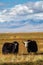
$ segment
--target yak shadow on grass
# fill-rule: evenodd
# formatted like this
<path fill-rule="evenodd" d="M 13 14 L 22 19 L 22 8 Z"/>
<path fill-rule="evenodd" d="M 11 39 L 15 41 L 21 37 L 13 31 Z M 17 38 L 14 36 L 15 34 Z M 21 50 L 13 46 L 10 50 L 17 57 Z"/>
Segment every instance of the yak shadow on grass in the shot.
<path fill-rule="evenodd" d="M 18 63 L 4 63 L 0 64 L 1 65 L 43 65 L 43 61 L 42 60 L 38 60 L 35 62 L 30 62 Z"/>

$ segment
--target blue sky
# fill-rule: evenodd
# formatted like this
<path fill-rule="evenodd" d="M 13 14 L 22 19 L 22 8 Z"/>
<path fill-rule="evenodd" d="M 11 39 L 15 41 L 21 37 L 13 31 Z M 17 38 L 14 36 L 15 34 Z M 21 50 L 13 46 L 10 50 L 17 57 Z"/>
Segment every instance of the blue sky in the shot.
<path fill-rule="evenodd" d="M 43 0 L 0 0 L 0 32 L 3 32 L 1 33 L 6 32 L 43 32 Z"/>
<path fill-rule="evenodd" d="M 25 3 L 31 1 L 31 2 L 38 1 L 43 1 L 41 0 L 0 0 L 0 2 L 7 3 L 12 3 L 13 2 L 18 3 L 22 4 L 20 3 Z"/>
<path fill-rule="evenodd" d="M 0 3 L 5 4 L 0 7 L 1 9 L 11 7 L 15 5 L 21 4 L 29 2 L 41 1 L 39 0 L 0 0 Z"/>

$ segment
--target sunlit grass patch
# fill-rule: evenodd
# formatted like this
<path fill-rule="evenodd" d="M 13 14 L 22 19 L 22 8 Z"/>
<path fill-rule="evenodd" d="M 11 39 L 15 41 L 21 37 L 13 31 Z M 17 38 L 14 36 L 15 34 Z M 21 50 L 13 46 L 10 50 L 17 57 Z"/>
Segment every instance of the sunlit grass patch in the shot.
<path fill-rule="evenodd" d="M 1 63 L 0 65 L 43 65 L 43 61 L 42 60 L 38 60 L 35 62 L 25 62 L 21 63 L 23 62 L 15 63 Z"/>

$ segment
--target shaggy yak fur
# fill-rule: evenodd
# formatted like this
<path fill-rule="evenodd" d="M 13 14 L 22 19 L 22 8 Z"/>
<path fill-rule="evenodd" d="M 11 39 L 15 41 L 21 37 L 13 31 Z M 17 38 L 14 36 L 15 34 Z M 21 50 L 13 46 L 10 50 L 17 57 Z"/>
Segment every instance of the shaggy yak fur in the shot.
<path fill-rule="evenodd" d="M 37 44 L 36 41 L 29 41 L 28 39 L 27 51 L 30 52 L 37 52 L 38 50 Z"/>
<path fill-rule="evenodd" d="M 4 43 L 2 50 L 2 53 L 5 54 L 12 53 L 16 53 L 17 55 L 18 51 L 18 46 L 19 46 L 18 42 L 14 41 L 16 42 L 10 43 L 8 42 Z"/>

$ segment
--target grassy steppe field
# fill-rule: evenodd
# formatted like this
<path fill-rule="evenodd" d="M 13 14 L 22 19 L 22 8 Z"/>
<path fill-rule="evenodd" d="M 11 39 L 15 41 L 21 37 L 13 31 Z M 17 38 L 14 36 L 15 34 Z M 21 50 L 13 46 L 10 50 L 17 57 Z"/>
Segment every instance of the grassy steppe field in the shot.
<path fill-rule="evenodd" d="M 26 65 L 24 64 L 28 65 L 43 65 L 43 54 L 40 53 L 43 53 L 43 31 L 42 33 L 40 32 L 41 33 L 37 32 L 35 33 L 0 33 L 0 65 L 2 64 L 2 65 L 6 65 L 6 63 L 9 63 L 7 65 Z M 19 42 L 19 50 L 18 55 L 11 54 L 3 55 L 2 52 L 2 48 L 4 43 L 7 42 L 14 42 L 15 41 Z M 39 54 L 35 55 L 37 54 L 32 54 L 28 53 L 26 48 L 24 47 L 23 42 L 23 41 L 27 41 L 25 40 L 35 40 L 37 42 L 38 48 L 38 52 L 37 53 Z M 3 64 L 3 63 L 4 63 L 5 64 Z M 10 64 L 10 63 L 11 63 L 12 64 Z M 32 63 L 33 63 L 34 64 L 32 64 Z"/>

